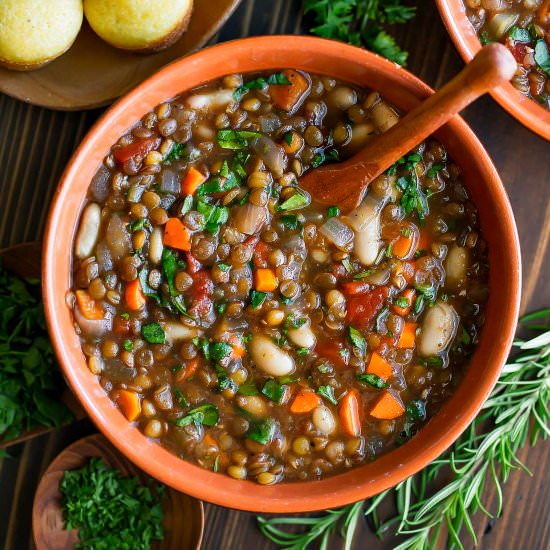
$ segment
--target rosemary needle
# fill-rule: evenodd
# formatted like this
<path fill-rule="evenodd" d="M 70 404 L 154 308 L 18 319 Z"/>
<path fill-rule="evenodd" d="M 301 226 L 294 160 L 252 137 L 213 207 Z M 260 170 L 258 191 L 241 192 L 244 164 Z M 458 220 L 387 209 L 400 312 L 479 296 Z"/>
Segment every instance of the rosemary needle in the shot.
<path fill-rule="evenodd" d="M 378 537 L 390 533 L 400 536 L 402 541 L 394 550 L 421 550 L 434 548 L 443 526 L 447 529 L 448 548 L 464 549 L 461 539 L 463 527 L 475 545 L 477 541 L 471 518 L 472 514 L 480 511 L 490 517 L 494 516 L 482 504 L 482 494 L 486 484 L 494 484 L 498 499 L 496 516 L 501 514 L 503 499 L 502 484 L 506 482 L 512 470 L 523 470 L 530 474 L 516 454 L 529 440 L 534 446 L 540 436 L 543 440 L 550 435 L 548 402 L 550 395 L 550 324 L 534 325 L 542 334 L 527 340 L 517 338 L 513 345 L 519 351 L 505 366 L 495 388 L 484 405 L 480 414 L 454 445 L 449 453 L 444 454 L 417 474 L 371 499 L 326 512 L 319 517 L 258 518 L 259 526 L 264 535 L 285 550 L 305 550 L 311 542 L 319 541 L 321 549 L 326 549 L 331 535 L 340 524 L 346 550 L 350 548 L 359 518 L 364 514 L 370 519 Z M 395 499 L 397 515 L 382 522 L 378 515 L 379 506 L 389 498 Z M 529 328 L 528 322 L 550 318 L 550 308 L 524 316 L 519 322 Z M 301 525 L 304 529 L 299 533 L 289 533 L 280 528 L 285 525 Z"/>

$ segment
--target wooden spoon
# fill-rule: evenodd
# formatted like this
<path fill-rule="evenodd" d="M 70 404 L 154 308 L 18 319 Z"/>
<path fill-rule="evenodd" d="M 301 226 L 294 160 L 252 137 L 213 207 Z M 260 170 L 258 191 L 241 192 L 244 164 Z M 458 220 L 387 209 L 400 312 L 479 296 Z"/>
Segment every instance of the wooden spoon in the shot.
<path fill-rule="evenodd" d="M 152 479 L 131 463 L 111 445 L 104 436 L 97 434 L 80 439 L 62 451 L 50 465 L 42 477 L 35 495 L 32 514 L 33 535 L 37 550 L 71 550 L 78 541 L 78 535 L 75 529 L 69 531 L 65 530 L 61 504 L 61 496 L 59 485 L 65 471 L 79 469 L 86 465 L 90 457 L 100 457 L 110 466 L 116 468 L 125 476 L 137 477 L 142 484 L 150 483 Z M 204 528 L 204 510 L 202 502 L 166 486 L 166 496 L 163 502 L 164 520 L 164 539 L 151 545 L 154 550 L 199 550 Z"/>
<path fill-rule="evenodd" d="M 491 89 L 497 87 L 510 80 L 517 70 L 517 64 L 513 56 L 505 46 L 496 43 L 485 46 L 463 70 L 442 88 L 404 116 L 401 120 L 390 129 L 372 140 L 358 153 L 344 162 L 325 166 L 308 172 L 299 180 L 299 186 L 311 195 L 314 201 L 322 204 L 339 206 L 342 212 L 349 212 L 360 204 L 370 183 L 404 155 L 415 147 L 468 105 Z"/>

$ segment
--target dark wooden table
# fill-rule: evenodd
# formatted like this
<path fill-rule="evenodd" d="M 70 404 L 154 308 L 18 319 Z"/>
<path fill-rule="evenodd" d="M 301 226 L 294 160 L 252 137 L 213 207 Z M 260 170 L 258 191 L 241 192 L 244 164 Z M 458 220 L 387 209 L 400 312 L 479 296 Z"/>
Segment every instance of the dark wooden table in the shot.
<path fill-rule="evenodd" d="M 61 173 L 72 152 L 101 111 L 61 113 L 30 106 L 0 94 L 0 247 L 41 237 L 51 197 Z M 522 309 L 526 311 L 550 305 L 550 258 L 547 252 L 550 238 L 550 144 L 539 138 L 510 117 L 491 98 L 484 98 L 468 109 L 464 115 L 494 159 L 510 196 L 518 224 L 522 248 L 524 276 Z M 550 445 L 542 443 L 534 449 L 526 449 L 520 454 L 526 465 L 534 471 L 533 478 L 519 472 L 513 473 L 505 488 L 503 516 L 495 521 L 476 515 L 475 527 L 482 548 L 535 550 L 548 548 L 550 495 L 545 469 L 548 464 Z M 33 547 L 31 529 L 31 510 L 34 493 L 41 474 L 58 452 L 71 442 L 95 430 L 87 420 L 14 448 L 17 458 L 0 460 L 0 550 L 20 550 Z M 460 70 L 462 63 L 447 35 L 433 2 L 429 0 L 419 0 L 417 18 L 396 33 L 402 46 L 410 52 L 409 69 L 434 87 L 438 87 Z M 301 0 L 244 0 L 240 7 L 216 39 L 222 41 L 249 35 L 295 33 L 302 32 Z M 256 528 L 254 516 L 206 504 L 206 528 L 203 549 L 228 549 L 271 548 Z M 378 542 L 363 524 L 354 541 L 354 548 L 391 548 L 391 542 Z M 495 504 L 495 495 L 490 491 L 487 496 L 490 507 Z M 332 547 L 341 548 L 341 539 L 335 538 Z"/>

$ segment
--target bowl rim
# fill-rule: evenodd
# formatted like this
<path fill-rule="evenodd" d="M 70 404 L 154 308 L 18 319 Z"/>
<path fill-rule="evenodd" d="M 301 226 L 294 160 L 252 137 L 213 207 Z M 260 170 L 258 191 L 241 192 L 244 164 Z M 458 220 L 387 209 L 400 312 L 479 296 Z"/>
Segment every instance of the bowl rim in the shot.
<path fill-rule="evenodd" d="M 169 96 L 164 92 L 161 100 L 151 98 L 168 84 L 174 95 L 196 86 L 191 84 L 174 89 L 183 74 L 201 64 L 215 66 L 219 77 L 228 73 L 227 64 L 240 63 L 239 73 L 284 68 L 290 58 L 296 69 L 326 64 L 330 59 L 337 67 L 318 71 L 330 75 L 342 72 L 339 63 L 345 63 L 353 70 L 375 67 L 371 77 L 379 82 L 399 79 L 399 91 L 391 92 L 407 98 L 409 109 L 434 91 L 417 78 L 392 62 L 354 46 L 314 37 L 287 35 L 277 35 L 236 40 L 213 46 L 174 62 L 155 74 L 122 98 L 101 116 L 76 149 L 62 176 L 51 205 L 44 238 L 42 280 L 45 314 L 55 352 L 67 380 L 88 414 L 99 429 L 122 453 L 150 475 L 180 491 L 222 506 L 255 512 L 292 513 L 312 511 L 340 506 L 375 495 L 395 485 L 421 469 L 448 448 L 470 424 L 494 386 L 511 347 L 520 303 L 521 267 L 518 235 L 508 197 L 492 161 L 473 132 L 460 117 L 455 117 L 446 126 L 456 146 L 475 153 L 470 161 L 484 173 L 493 205 L 499 212 L 503 241 L 508 243 L 506 249 L 499 248 L 501 258 L 510 268 L 506 289 L 509 300 L 505 309 L 499 305 L 498 320 L 494 314 L 493 325 L 498 325 L 498 341 L 487 345 L 483 347 L 492 361 L 481 366 L 489 371 L 474 388 L 458 388 L 448 402 L 411 441 L 369 463 L 318 481 L 280 484 L 264 487 L 252 482 L 236 480 L 212 472 L 181 459 L 147 438 L 118 411 L 88 369 L 73 326 L 72 316 L 65 302 L 70 287 L 72 243 L 90 180 L 80 195 L 80 169 L 94 162 L 92 175 L 114 141 L 102 144 L 106 133 L 117 131 L 121 119 L 137 120 L 151 108 Z M 61 234 L 69 239 L 70 247 L 60 249 L 58 241 Z M 448 406 L 450 401 L 461 402 L 458 412 Z M 74 181 L 79 193 L 70 190 Z M 68 227 L 66 215 L 75 223 Z M 356 85 L 367 85 L 356 80 Z"/>
<path fill-rule="evenodd" d="M 516 90 L 510 82 L 489 91 L 491 95 L 505 110 L 522 124 L 545 139 L 550 141 L 550 111 L 539 105 L 533 100 L 525 96 Z M 440 15 L 454 44 L 465 63 L 469 62 L 482 47 L 481 43 L 466 15 L 463 0 L 436 0 Z"/>

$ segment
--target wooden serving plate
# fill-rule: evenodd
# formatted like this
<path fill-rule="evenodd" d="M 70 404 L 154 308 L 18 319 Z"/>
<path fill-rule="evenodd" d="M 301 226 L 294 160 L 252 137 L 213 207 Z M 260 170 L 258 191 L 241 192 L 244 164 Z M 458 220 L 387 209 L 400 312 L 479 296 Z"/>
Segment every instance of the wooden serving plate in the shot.
<path fill-rule="evenodd" d="M 12 247 L 0 250 L 0 259 L 7 270 L 22 278 L 26 277 L 39 278 L 41 273 L 41 243 L 37 242 L 30 242 L 16 245 Z M 77 420 L 87 417 L 74 395 L 66 386 L 61 396 L 61 400 L 66 404 Z M 38 427 L 23 433 L 17 438 L 5 441 L 0 438 L 0 449 L 7 447 L 45 433 L 52 430 L 54 428 L 42 427 Z"/>
<path fill-rule="evenodd" d="M 21 72 L 0 68 L 0 91 L 17 99 L 33 104 L 59 110 L 73 110 L 90 109 L 108 104 L 131 89 L 166 64 L 204 46 L 222 26 L 236 9 L 241 0 L 194 0 L 194 8 L 188 29 L 174 45 L 164 51 L 154 54 L 136 54 L 112 47 L 98 37 L 85 21 L 75 42 L 69 51 L 48 65 L 35 71 Z"/>
<path fill-rule="evenodd" d="M 110 466 L 116 468 L 125 476 L 138 478 L 142 484 L 151 483 L 151 478 L 127 460 L 100 433 L 79 440 L 63 450 L 50 465 L 42 477 L 36 492 L 33 505 L 32 518 L 34 540 L 38 550 L 71 550 L 78 541 L 77 530 L 65 531 L 61 505 L 61 496 L 59 485 L 65 471 L 83 468 L 90 457 L 100 457 Z M 163 502 L 165 539 L 152 545 L 153 550 L 199 550 L 204 528 L 204 510 L 202 502 L 182 493 L 166 487 L 166 496 Z"/>

